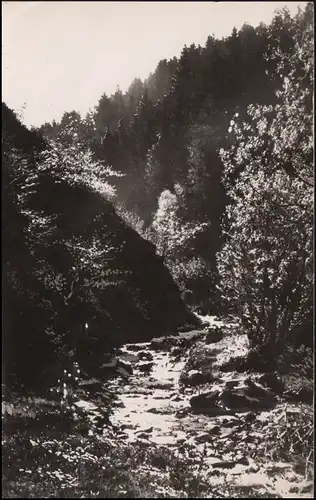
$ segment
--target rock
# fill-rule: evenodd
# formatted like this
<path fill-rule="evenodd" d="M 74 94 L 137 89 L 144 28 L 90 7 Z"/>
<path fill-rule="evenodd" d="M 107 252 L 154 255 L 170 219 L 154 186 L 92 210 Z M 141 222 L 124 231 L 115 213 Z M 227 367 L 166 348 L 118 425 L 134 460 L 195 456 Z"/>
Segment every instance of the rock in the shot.
<path fill-rule="evenodd" d="M 222 469 L 222 468 L 226 469 L 230 469 L 234 468 L 236 464 L 235 462 L 225 461 L 220 461 L 218 462 L 213 462 L 212 465 L 213 468 L 218 468 Z"/>
<path fill-rule="evenodd" d="M 233 429 L 225 429 L 221 432 L 220 439 L 225 439 L 225 440 L 229 437 L 235 434 L 236 431 Z"/>
<path fill-rule="evenodd" d="M 102 383 L 98 380 L 94 378 L 91 378 L 91 379 L 79 381 L 78 388 L 90 394 L 94 394 L 103 392 L 103 387 Z"/>
<path fill-rule="evenodd" d="M 167 408 L 157 408 L 153 407 L 153 408 L 147 410 L 147 412 L 155 414 L 166 414 L 170 413 L 170 410 Z"/>
<path fill-rule="evenodd" d="M 203 384 L 209 381 L 209 376 L 204 375 L 200 372 L 197 370 L 190 370 L 183 378 L 183 383 L 186 385 L 195 386 Z"/>
<path fill-rule="evenodd" d="M 210 344 L 220 342 L 223 338 L 223 332 L 219 329 L 212 329 L 206 334 L 205 341 L 206 344 Z"/>
<path fill-rule="evenodd" d="M 258 380 L 258 381 L 261 385 L 266 386 L 273 390 L 275 393 L 279 394 L 283 392 L 285 388 L 285 385 L 275 373 L 266 373 L 261 376 Z"/>
<path fill-rule="evenodd" d="M 150 344 L 150 349 L 152 349 L 156 351 L 159 350 L 168 351 L 172 348 L 170 347 L 177 345 L 178 341 L 178 335 L 172 335 L 174 336 L 166 337 L 153 338 Z"/>
<path fill-rule="evenodd" d="M 245 387 L 237 388 L 233 390 L 225 388 L 219 397 L 220 401 L 224 404 L 226 408 L 242 411 L 247 411 L 257 409 L 269 409 L 274 406 L 275 400 L 272 394 L 267 392 L 264 388 L 261 388 L 252 382 L 249 387 Z"/>
<path fill-rule="evenodd" d="M 117 367 L 116 369 L 121 375 L 126 376 L 133 375 L 133 369 L 131 365 L 129 363 L 118 360 Z"/>
<path fill-rule="evenodd" d="M 127 345 L 125 346 L 127 351 L 139 351 L 144 348 L 145 343 L 133 343 L 129 344 L 125 344 Z M 149 346 L 149 343 L 148 344 Z"/>
<path fill-rule="evenodd" d="M 228 389 L 232 389 L 239 385 L 239 380 L 230 380 L 225 383 L 225 388 Z"/>
<path fill-rule="evenodd" d="M 114 377 L 119 374 L 124 377 L 128 377 L 128 376 L 133 374 L 132 366 L 128 363 L 123 361 L 116 357 L 114 357 L 107 362 L 101 365 L 98 371 L 99 376 L 103 378 L 106 377 Z"/>
<path fill-rule="evenodd" d="M 170 401 L 178 402 L 183 400 L 183 398 L 178 394 L 174 395 L 170 398 Z"/>
<path fill-rule="evenodd" d="M 210 410 L 219 409 L 218 404 L 217 405 L 218 399 L 219 391 L 212 391 L 206 393 L 195 396 L 193 396 L 190 400 L 190 404 L 192 409 L 196 411 L 205 412 L 209 412 Z"/>
<path fill-rule="evenodd" d="M 139 387 L 135 387 L 125 390 L 125 393 L 141 395 L 151 395 L 152 393 L 152 389 L 151 391 L 148 387 L 144 387 L 140 386 Z"/>
<path fill-rule="evenodd" d="M 148 448 L 148 446 L 153 446 L 153 443 L 148 440 L 148 436 L 146 436 L 145 439 L 141 437 L 137 437 L 137 446 L 144 448 Z"/>
<path fill-rule="evenodd" d="M 129 435 L 123 432 L 122 433 L 118 433 L 118 436 L 116 436 L 120 438 L 118 439 L 122 439 L 124 440 L 128 439 Z"/>
<path fill-rule="evenodd" d="M 234 462 L 230 461 L 222 461 L 220 462 L 215 462 L 212 464 L 213 468 L 218 468 L 231 469 L 235 467 L 238 462 L 239 461 Z"/>
<path fill-rule="evenodd" d="M 260 399 L 260 398 L 264 398 L 269 397 L 273 398 L 273 396 L 272 392 L 268 389 L 264 388 L 263 386 L 259 385 L 254 382 L 250 378 L 246 380 L 247 387 L 246 392 L 247 396 Z"/>
<path fill-rule="evenodd" d="M 137 425 L 138 427 L 138 424 L 134 425 L 135 424 L 121 424 L 121 426 L 120 426 L 123 431 L 125 429 L 130 430 L 134 430 Z"/>
<path fill-rule="evenodd" d="M 153 431 L 153 427 L 148 427 L 150 428 L 140 430 L 135 432 L 135 433 L 138 437 L 142 432 L 143 434 L 147 433 L 151 433 Z"/>
<path fill-rule="evenodd" d="M 138 369 L 142 372 L 149 373 L 153 368 L 154 363 L 153 362 L 149 362 L 147 363 L 143 363 L 139 365 L 138 364 Z"/>
<path fill-rule="evenodd" d="M 221 425 L 225 427 L 233 427 L 238 426 L 240 425 L 242 421 L 240 418 L 233 415 L 228 418 L 223 418 L 225 419 L 221 420 Z"/>
<path fill-rule="evenodd" d="M 137 362 L 139 359 L 137 355 L 130 353 L 124 353 L 119 356 L 119 359 L 124 362 L 131 363 Z"/>
<path fill-rule="evenodd" d="M 113 407 L 120 408 L 125 408 L 125 404 L 121 401 L 115 401 L 112 403 Z"/>
<path fill-rule="evenodd" d="M 227 362 L 223 363 L 220 367 L 220 371 L 224 372 L 225 373 L 229 372 L 238 371 L 239 370 L 241 365 L 244 358 L 241 356 L 237 356 L 235 357 L 231 357 Z"/>
<path fill-rule="evenodd" d="M 110 361 L 105 363 L 100 366 L 99 370 L 100 376 L 104 377 L 108 377 L 117 375 L 117 371 L 116 371 L 118 364 L 118 358 L 115 357 L 110 360 Z"/>
<path fill-rule="evenodd" d="M 175 417 L 180 419 L 186 417 L 188 415 L 189 411 L 189 409 L 187 408 L 183 408 L 185 409 L 181 409 L 175 413 Z"/>
<path fill-rule="evenodd" d="M 190 330 L 192 331 L 185 332 L 180 334 L 181 341 L 182 340 L 195 340 L 199 337 L 201 337 L 202 332 L 199 330 Z"/>
<path fill-rule="evenodd" d="M 210 443 L 208 442 L 212 441 L 212 435 L 208 433 L 201 433 L 194 437 L 196 442 L 201 444 L 206 443 Z"/>
<path fill-rule="evenodd" d="M 234 391 L 226 389 L 224 389 L 219 398 L 226 408 L 233 409 L 241 409 L 250 408 L 250 402 L 246 397 L 245 393 L 240 391 Z"/>
<path fill-rule="evenodd" d="M 254 412 L 250 412 L 248 413 L 244 416 L 244 420 L 247 422 L 253 422 L 256 418 L 256 414 Z"/>
<path fill-rule="evenodd" d="M 149 388 L 147 389 L 156 389 L 169 390 L 173 388 L 173 383 L 165 382 L 160 382 L 155 380 L 152 382 L 148 383 L 147 387 Z"/>
<path fill-rule="evenodd" d="M 148 436 L 145 432 L 141 432 L 137 434 L 137 437 L 141 439 L 147 439 L 148 441 Z"/>
<path fill-rule="evenodd" d="M 137 355 L 139 360 L 144 360 L 151 361 L 153 360 L 153 356 L 151 352 L 147 351 L 139 351 Z"/>
<path fill-rule="evenodd" d="M 212 423 L 211 423 L 207 425 L 207 430 L 209 434 L 216 435 L 220 434 L 221 430 L 221 427 L 219 425 Z"/>

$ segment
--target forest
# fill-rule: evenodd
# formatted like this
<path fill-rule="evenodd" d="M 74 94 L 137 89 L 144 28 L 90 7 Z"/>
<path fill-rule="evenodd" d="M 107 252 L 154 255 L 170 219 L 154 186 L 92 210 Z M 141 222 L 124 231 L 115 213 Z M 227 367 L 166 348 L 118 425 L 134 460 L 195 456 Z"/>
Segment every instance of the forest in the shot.
<path fill-rule="evenodd" d="M 269 25 L 262 23 L 255 27 L 245 24 L 221 40 L 209 35 L 204 46 L 185 46 L 179 58 L 161 60 L 145 81 L 136 78 L 125 93 L 118 87 L 114 95 L 103 94 L 94 108 L 83 117 L 76 111 L 66 111 L 60 120 L 27 129 L 16 112 L 2 102 L 2 245 L 3 337 L 2 389 L 4 398 L 46 397 L 66 371 L 70 373 L 75 362 L 87 379 L 99 380 L 102 366 L 126 344 L 148 343 L 192 331 L 204 334 L 208 317 L 235 324 L 248 341 L 248 352 L 240 371 L 294 375 L 305 382 L 296 401 L 310 402 L 313 373 L 313 238 L 314 156 L 313 129 L 314 37 L 313 4 L 309 3 L 292 17 L 286 8 L 277 11 Z M 107 496 L 99 492 L 79 491 L 78 495 Z M 120 496 L 111 482 L 110 495 Z M 121 369 L 129 371 L 129 363 L 121 361 Z M 20 485 L 16 491 L 33 496 Z M 185 343 L 186 354 L 195 347 Z M 189 489 L 188 496 L 202 493 Z M 311 409 L 307 426 L 312 427 Z M 147 494 L 138 489 L 134 496 Z M 13 486 L 9 471 L 6 480 Z M 8 486 L 8 497 L 15 496 Z M 38 495 L 53 496 L 42 491 Z"/>

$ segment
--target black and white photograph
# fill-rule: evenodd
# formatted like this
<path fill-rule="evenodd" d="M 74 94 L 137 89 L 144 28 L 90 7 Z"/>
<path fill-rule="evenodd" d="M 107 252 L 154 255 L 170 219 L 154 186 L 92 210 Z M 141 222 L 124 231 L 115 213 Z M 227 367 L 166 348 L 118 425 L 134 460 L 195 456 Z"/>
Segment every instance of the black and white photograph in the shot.
<path fill-rule="evenodd" d="M 110 1 L 2 1 L 2 498 L 314 498 L 314 67 L 314 2 Z"/>

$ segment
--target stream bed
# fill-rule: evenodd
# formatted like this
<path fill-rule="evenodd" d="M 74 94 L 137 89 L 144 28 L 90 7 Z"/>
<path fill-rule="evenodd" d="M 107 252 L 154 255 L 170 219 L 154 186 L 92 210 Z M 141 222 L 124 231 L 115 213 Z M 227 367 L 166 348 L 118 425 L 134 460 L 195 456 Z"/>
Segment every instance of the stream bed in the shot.
<path fill-rule="evenodd" d="M 191 332 L 195 337 L 195 344 L 201 343 L 201 349 L 208 350 L 211 356 L 215 383 L 194 387 L 181 386 L 179 379 L 189 356 L 189 349 L 180 356 L 174 356 L 173 349 L 159 349 L 151 343 L 128 344 L 121 348 L 119 358 L 131 364 L 134 373 L 127 380 L 116 378 L 110 382 L 109 388 L 119 396 L 111 419 L 112 423 L 120 429 L 119 435 L 126 443 L 149 444 L 167 447 L 181 453 L 195 456 L 197 463 L 203 456 L 203 477 L 215 484 L 233 483 L 243 491 L 257 489 L 259 496 L 266 494 L 273 497 L 311 498 L 310 491 L 297 494 L 295 488 L 298 483 L 304 484 L 304 477 L 293 472 L 293 464 L 271 460 L 261 461 L 252 456 L 256 447 L 261 450 L 265 439 L 264 430 L 274 418 L 279 418 L 284 408 L 280 405 L 269 411 L 256 412 L 254 424 L 248 424 L 247 419 L 249 415 L 253 418 L 253 412 L 234 411 L 229 414 L 213 416 L 191 412 L 190 399 L 201 392 L 216 389 L 220 391 L 232 381 L 240 385 L 244 384 L 249 375 L 232 371 L 222 372 L 219 367 L 233 355 L 243 355 L 247 352 L 248 344 L 245 336 L 230 333 L 226 323 L 226 334 L 221 341 L 207 345 L 203 342 L 204 332 Z M 225 324 L 214 317 L 208 317 L 209 327 L 220 328 Z M 178 335 L 179 340 L 190 337 L 190 332 Z M 293 406 L 291 411 L 299 413 L 300 409 Z M 147 358 L 146 362 L 142 358 Z"/>

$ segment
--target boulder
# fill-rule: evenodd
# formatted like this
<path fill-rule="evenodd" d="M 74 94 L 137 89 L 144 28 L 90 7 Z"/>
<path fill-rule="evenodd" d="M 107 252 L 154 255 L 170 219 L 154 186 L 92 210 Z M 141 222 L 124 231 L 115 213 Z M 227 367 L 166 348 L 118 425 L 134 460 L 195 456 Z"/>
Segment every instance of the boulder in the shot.
<path fill-rule="evenodd" d="M 273 407 L 276 401 L 272 393 L 269 391 L 251 382 L 249 386 L 232 389 L 225 388 L 219 397 L 220 401 L 224 404 L 226 408 L 233 410 L 246 411 L 264 409 L 269 409 Z"/>
<path fill-rule="evenodd" d="M 206 375 L 197 370 L 190 370 L 184 378 L 184 381 L 185 385 L 194 386 L 196 386 L 204 384 L 209 381 L 209 377 Z"/>
<path fill-rule="evenodd" d="M 203 413 L 207 413 L 211 412 L 215 409 L 215 414 L 219 409 L 218 402 L 218 398 L 220 391 L 217 390 L 191 397 L 190 402 L 191 408 L 195 411 Z"/>

